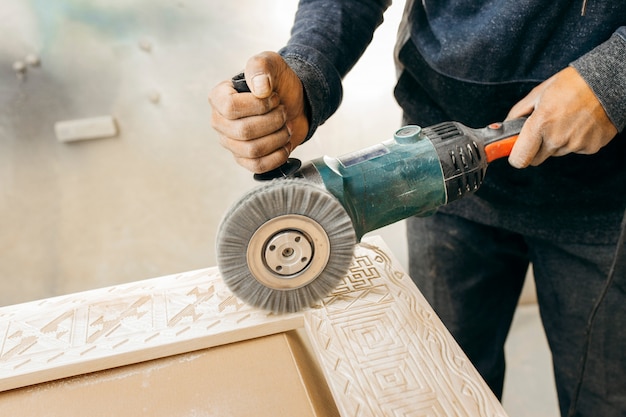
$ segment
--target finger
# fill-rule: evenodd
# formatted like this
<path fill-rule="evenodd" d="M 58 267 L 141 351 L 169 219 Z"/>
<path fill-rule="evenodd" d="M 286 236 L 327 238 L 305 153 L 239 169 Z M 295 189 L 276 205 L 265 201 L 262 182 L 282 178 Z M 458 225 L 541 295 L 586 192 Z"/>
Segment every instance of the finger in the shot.
<path fill-rule="evenodd" d="M 530 115 L 534 110 L 536 106 L 536 98 L 537 94 L 536 90 L 532 90 L 529 94 L 515 104 L 509 111 L 507 115 L 505 120 L 511 120 Z"/>
<path fill-rule="evenodd" d="M 534 162 L 543 144 L 543 136 L 540 129 L 536 128 L 532 115 L 527 120 L 521 130 L 517 140 L 514 145 L 509 156 L 508 160 L 511 165 L 516 168 L 525 168 Z"/>
<path fill-rule="evenodd" d="M 534 108 L 534 103 L 525 100 L 517 103 L 511 108 L 505 119 L 506 121 L 511 120 L 530 115 L 533 111 L 535 107 Z"/>
<path fill-rule="evenodd" d="M 234 157 L 237 163 L 253 173 L 264 173 L 276 168 L 285 163 L 289 155 L 288 149 L 288 145 L 285 145 L 262 157 L 256 158 Z"/>
<path fill-rule="evenodd" d="M 256 115 L 233 120 L 226 119 L 219 113 L 212 113 L 211 118 L 211 125 L 222 135 L 233 139 L 242 141 L 256 139 L 269 135 L 285 127 L 286 115 L 283 106 L 279 106 L 268 113 L 261 115 Z"/>
<path fill-rule="evenodd" d="M 549 158 L 552 157 L 564 156 L 575 151 L 575 142 L 566 128 L 554 129 L 554 123 L 548 123 L 548 121 L 544 119 L 544 126 L 541 130 L 541 146 L 532 160 L 531 165 L 535 166 L 539 165 Z"/>
<path fill-rule="evenodd" d="M 274 109 L 280 104 L 280 97 L 275 93 L 271 94 L 267 97 L 260 99 L 249 93 L 238 93 L 233 87 L 231 81 L 227 80 L 215 86 L 209 95 L 209 102 L 214 111 L 220 114 L 224 119 L 233 120 L 248 116 L 265 114 Z"/>
<path fill-rule="evenodd" d="M 527 165 L 532 166 L 538 166 L 547 160 L 550 156 L 554 156 L 552 153 L 539 151 L 535 156 L 532 161 Z"/>
<path fill-rule="evenodd" d="M 232 101 L 229 104 L 228 113 L 229 119 L 234 119 L 252 116 L 255 115 L 263 115 L 277 108 L 280 104 L 280 98 L 277 93 L 273 93 L 268 97 L 261 99 L 257 98 L 250 93 L 239 93 L 233 89 L 234 93 L 230 96 Z"/>
<path fill-rule="evenodd" d="M 221 145 L 232 153 L 236 158 L 251 159 L 257 159 L 267 156 L 276 151 L 290 145 L 290 137 L 287 129 L 283 128 L 266 136 L 252 140 L 237 140 L 223 136 L 219 137 Z M 291 148 L 288 149 L 290 154 Z"/>

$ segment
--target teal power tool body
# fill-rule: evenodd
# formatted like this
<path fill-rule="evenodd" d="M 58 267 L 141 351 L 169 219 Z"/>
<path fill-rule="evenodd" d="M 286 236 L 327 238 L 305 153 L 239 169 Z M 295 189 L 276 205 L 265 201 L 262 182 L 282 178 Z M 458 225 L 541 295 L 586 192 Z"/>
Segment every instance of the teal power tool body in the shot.
<path fill-rule="evenodd" d="M 449 122 L 423 129 L 417 126 L 405 126 L 395 133 L 394 138 L 371 147 L 337 158 L 323 157 L 310 162 L 293 175 L 323 186 L 339 200 L 350 216 L 358 239 L 369 232 L 412 216 L 426 216 L 432 214 L 437 208 L 476 191 L 482 183 L 489 161 L 508 155 L 524 120 L 517 120 L 512 122 L 496 123 L 482 129 L 471 129 L 459 123 Z"/>
<path fill-rule="evenodd" d="M 429 127 L 406 126 L 398 130 L 392 138 L 379 144 L 336 158 L 325 156 L 301 165 L 298 160 L 291 159 L 275 170 L 254 177 L 266 182 L 245 194 L 224 216 L 217 233 L 217 263 L 224 281 L 234 294 L 247 303 L 276 313 L 293 312 L 312 306 L 328 295 L 344 277 L 351 263 L 355 245 L 366 233 L 412 216 L 426 216 L 432 214 L 437 208 L 474 192 L 482 185 L 489 162 L 508 155 L 524 123 L 524 119 L 515 119 L 474 130 L 457 122 L 446 122 Z"/>

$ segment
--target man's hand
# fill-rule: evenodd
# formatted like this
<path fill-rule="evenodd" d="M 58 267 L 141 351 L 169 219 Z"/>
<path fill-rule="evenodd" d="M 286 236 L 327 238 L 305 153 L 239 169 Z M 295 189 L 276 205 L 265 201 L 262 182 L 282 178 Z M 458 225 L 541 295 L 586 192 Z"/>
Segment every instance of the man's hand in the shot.
<path fill-rule="evenodd" d="M 510 110 L 507 120 L 529 115 L 509 156 L 509 162 L 513 167 L 522 168 L 532 165 L 539 165 L 551 156 L 562 156 L 570 153 L 587 154 L 596 153 L 616 136 L 617 130 L 608 117 L 601 104 L 591 89 L 573 67 L 567 67 L 536 87 Z"/>
<path fill-rule="evenodd" d="M 307 135 L 309 127 L 309 122 L 305 113 L 304 95 L 302 83 L 297 76 L 278 54 L 271 52 L 264 52 L 249 59 L 245 68 L 245 79 L 252 93 L 239 93 L 233 88 L 231 80 L 225 80 L 213 88 L 209 95 L 209 101 L 212 107 L 212 126 L 218 132 L 221 144 L 233 154 L 238 164 L 255 173 L 266 172 L 279 166 L 285 162 L 292 150 L 303 142 Z"/>

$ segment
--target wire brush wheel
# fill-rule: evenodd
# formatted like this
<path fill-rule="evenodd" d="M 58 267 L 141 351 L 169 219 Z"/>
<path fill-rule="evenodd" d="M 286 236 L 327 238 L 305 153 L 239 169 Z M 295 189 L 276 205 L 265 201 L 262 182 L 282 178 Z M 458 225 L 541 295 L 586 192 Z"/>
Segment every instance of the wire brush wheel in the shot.
<path fill-rule="evenodd" d="M 217 236 L 217 262 L 222 278 L 233 293 L 248 304 L 277 313 L 295 312 L 311 306 L 329 294 L 344 277 L 350 265 L 357 240 L 351 219 L 342 205 L 335 197 L 323 188 L 301 179 L 280 179 L 251 190 L 233 205 L 220 224 Z"/>

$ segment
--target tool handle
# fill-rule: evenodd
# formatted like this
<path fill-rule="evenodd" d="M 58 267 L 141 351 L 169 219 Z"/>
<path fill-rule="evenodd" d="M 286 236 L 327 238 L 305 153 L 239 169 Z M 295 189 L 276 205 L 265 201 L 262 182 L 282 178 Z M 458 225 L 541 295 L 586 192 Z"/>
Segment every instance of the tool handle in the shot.
<path fill-rule="evenodd" d="M 497 159 L 509 156 L 524 123 L 527 118 L 521 118 L 498 123 L 493 123 L 482 129 L 481 130 L 481 136 L 483 139 L 484 150 L 487 157 L 487 162 L 491 162 Z"/>
<path fill-rule="evenodd" d="M 301 160 L 294 158 L 289 158 L 280 166 L 272 170 L 262 173 L 254 174 L 253 178 L 257 181 L 269 181 L 277 178 L 290 177 L 298 171 L 301 166 Z M 246 82 L 244 73 L 242 72 L 233 77 L 232 80 L 233 87 L 237 92 L 242 93 L 251 92 Z"/>
<path fill-rule="evenodd" d="M 233 77 L 231 80 L 233 87 L 236 91 L 240 93 L 251 92 L 246 82 L 244 73 L 242 72 Z"/>

